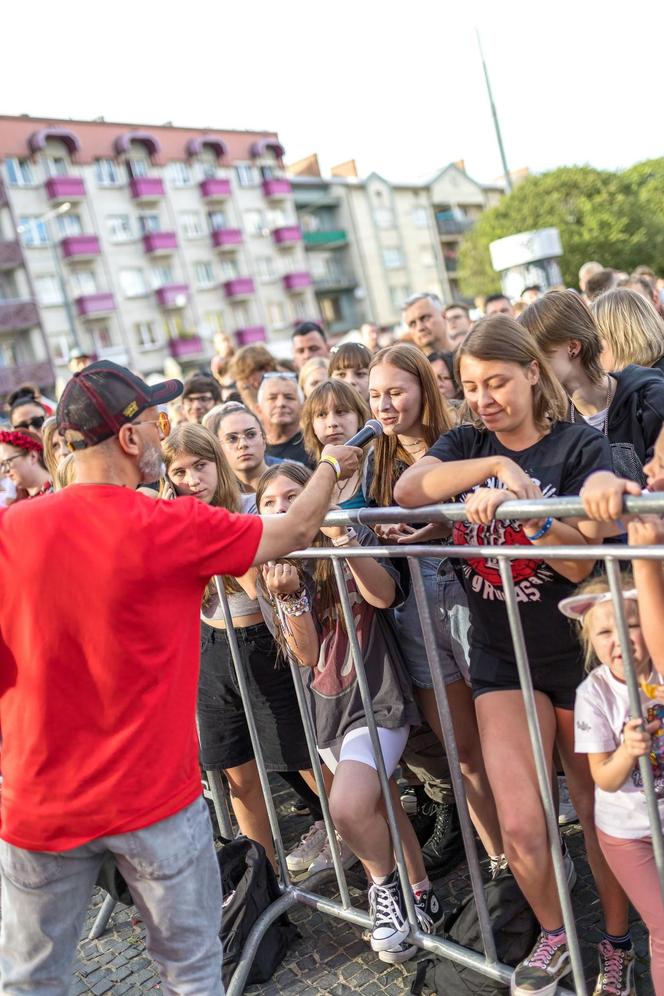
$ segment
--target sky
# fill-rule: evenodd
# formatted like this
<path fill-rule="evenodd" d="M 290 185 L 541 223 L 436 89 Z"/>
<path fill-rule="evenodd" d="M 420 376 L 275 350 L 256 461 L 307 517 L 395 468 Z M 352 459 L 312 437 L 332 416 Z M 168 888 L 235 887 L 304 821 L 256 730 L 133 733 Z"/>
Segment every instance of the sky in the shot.
<path fill-rule="evenodd" d="M 33 1 L 28 4 L 5 4 L 0 42 L 0 113 L 113 120 L 130 122 L 278 131 L 289 163 L 317 151 L 323 170 L 354 157 L 362 176 L 374 170 L 394 181 L 424 179 L 449 162 L 463 158 L 470 175 L 486 183 L 502 173 L 475 33 L 479 29 L 494 94 L 509 168 L 540 172 L 562 165 L 586 163 L 611 170 L 664 154 L 660 67 L 664 48 L 664 2 L 645 0 L 633 6 L 619 0 L 556 0 L 555 4 L 521 0 L 449 2 L 445 0 L 275 0 L 114 0 L 107 5 L 89 0 Z"/>

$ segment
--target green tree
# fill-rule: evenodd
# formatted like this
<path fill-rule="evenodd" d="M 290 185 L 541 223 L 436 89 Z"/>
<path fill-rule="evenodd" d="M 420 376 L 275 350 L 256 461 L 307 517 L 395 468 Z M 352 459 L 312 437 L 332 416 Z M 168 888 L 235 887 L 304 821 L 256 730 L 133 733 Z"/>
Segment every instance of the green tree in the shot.
<path fill-rule="evenodd" d="M 557 227 L 560 233 L 564 254 L 560 261 L 564 283 L 576 287 L 579 267 L 587 260 L 595 259 L 617 269 L 629 271 L 640 263 L 654 266 L 657 255 L 653 242 L 653 231 L 657 226 L 651 202 L 656 200 L 656 189 L 661 180 L 661 172 L 654 169 L 647 173 L 647 194 L 639 194 L 639 178 L 630 172 L 618 173 L 597 170 L 588 166 L 560 168 L 541 175 L 528 177 L 494 207 L 483 213 L 474 227 L 465 237 L 460 250 L 459 273 L 462 292 L 469 297 L 499 289 L 499 279 L 492 269 L 489 254 L 489 242 L 515 233 L 547 227 Z"/>
<path fill-rule="evenodd" d="M 664 274 L 664 158 L 645 160 L 625 170 L 622 175 L 624 180 L 630 187 L 640 203 L 644 219 L 644 223 L 647 227 L 649 236 L 649 250 L 648 257 L 637 261 L 651 266 L 657 274 Z"/>

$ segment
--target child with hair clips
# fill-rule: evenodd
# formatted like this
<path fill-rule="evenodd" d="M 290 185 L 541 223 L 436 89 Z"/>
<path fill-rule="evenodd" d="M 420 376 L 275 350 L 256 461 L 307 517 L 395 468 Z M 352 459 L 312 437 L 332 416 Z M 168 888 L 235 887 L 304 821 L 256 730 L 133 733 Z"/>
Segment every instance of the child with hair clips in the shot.
<path fill-rule="evenodd" d="M 639 606 L 632 576 L 622 575 L 622 594 L 634 666 L 641 685 L 646 724 L 631 716 L 619 635 L 607 577 L 594 578 L 580 587 L 577 594 L 561 601 L 559 607 L 566 616 L 578 621 L 589 675 L 577 689 L 575 705 L 575 751 L 587 755 L 595 787 L 595 817 L 598 839 L 607 862 L 650 932 L 653 983 L 657 996 L 664 994 L 664 906 L 655 863 L 648 812 L 637 758 L 650 754 L 659 806 L 660 821 L 664 821 L 664 685 L 649 677 L 651 665 L 639 617 Z M 605 949 L 601 962 L 600 992 L 634 994 L 634 952 L 628 935 L 602 940 L 600 947 Z"/>
<path fill-rule="evenodd" d="M 390 837 L 373 748 L 330 558 L 318 560 L 313 575 L 296 561 L 272 563 L 263 568 L 263 582 L 288 652 L 303 667 L 310 669 L 307 682 L 318 751 L 334 777 L 329 797 L 331 817 L 339 834 L 363 864 L 371 880 L 369 902 L 372 919 L 371 946 L 386 962 L 401 962 L 413 956 L 417 949 L 407 939 L 410 930 Z M 386 611 L 402 600 L 397 571 L 387 560 L 366 557 L 343 560 L 344 580 L 352 608 L 354 627 L 361 649 L 387 775 L 392 776 L 405 747 L 411 725 L 418 724 L 418 714 Z M 415 832 L 401 805 L 396 784 L 392 778 L 391 788 L 418 920 L 423 931 L 434 932 L 442 911 L 428 879 Z M 260 481 L 256 497 L 260 514 L 284 513 L 308 483 L 311 473 L 302 466 L 288 461 L 269 469 Z M 371 530 L 360 526 L 358 530 L 324 526 L 316 545 L 340 547 L 378 544 Z"/>

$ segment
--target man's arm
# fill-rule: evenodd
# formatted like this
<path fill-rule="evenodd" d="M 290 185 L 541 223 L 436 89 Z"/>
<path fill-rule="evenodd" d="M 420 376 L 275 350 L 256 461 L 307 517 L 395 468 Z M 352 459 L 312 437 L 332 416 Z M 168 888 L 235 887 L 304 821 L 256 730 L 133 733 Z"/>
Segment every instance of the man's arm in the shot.
<path fill-rule="evenodd" d="M 326 462 L 319 465 L 302 493 L 296 499 L 284 515 L 261 516 L 263 524 L 262 536 L 253 562 L 254 566 L 268 561 L 281 559 L 294 551 L 308 546 L 315 536 L 330 507 L 332 494 L 337 478 L 334 467 Z M 341 470 L 339 481 L 349 478 L 359 469 L 363 454 L 361 448 L 345 446 L 325 446 L 323 456 L 331 456 L 339 463 Z"/>

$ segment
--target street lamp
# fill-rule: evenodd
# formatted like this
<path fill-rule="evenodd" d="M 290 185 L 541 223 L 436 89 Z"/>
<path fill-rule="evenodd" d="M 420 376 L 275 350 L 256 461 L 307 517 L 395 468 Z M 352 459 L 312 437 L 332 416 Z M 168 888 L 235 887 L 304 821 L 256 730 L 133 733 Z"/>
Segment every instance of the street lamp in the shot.
<path fill-rule="evenodd" d="M 71 304 L 68 294 L 61 262 L 49 222 L 55 217 L 62 215 L 69 211 L 73 205 L 68 201 L 53 209 L 35 219 L 35 224 L 44 223 L 48 240 L 65 309 L 70 333 L 74 346 L 80 349 L 81 345 Z M 22 233 L 28 226 L 23 225 L 17 227 L 17 233 Z"/>

